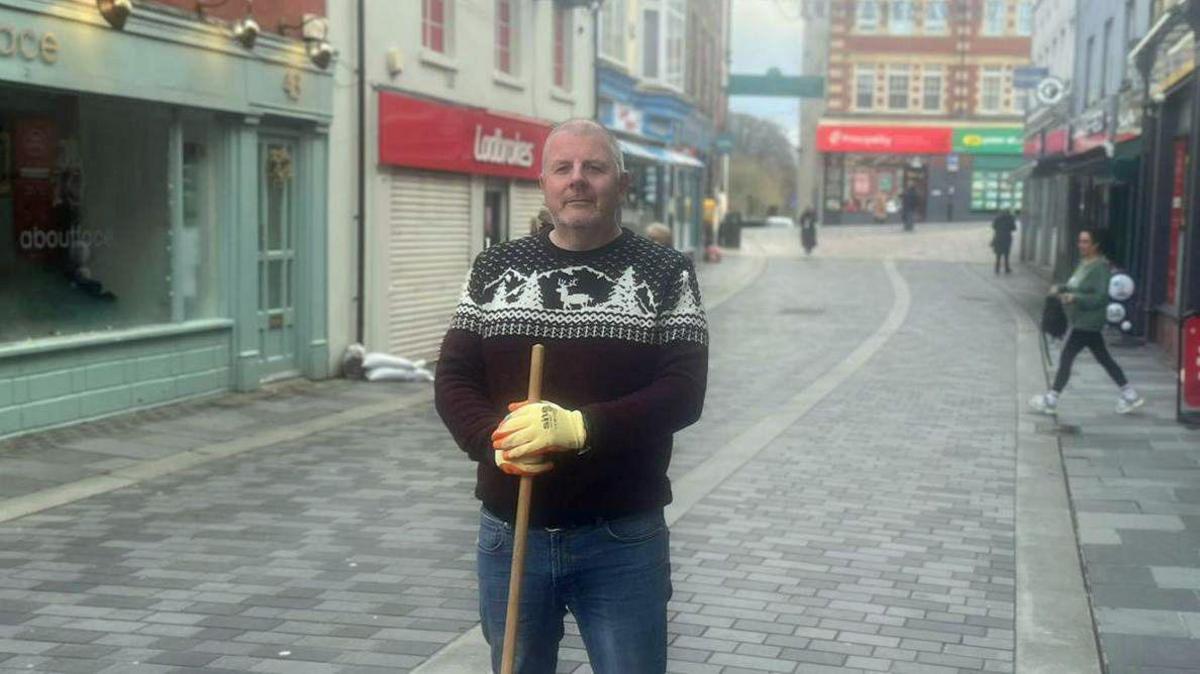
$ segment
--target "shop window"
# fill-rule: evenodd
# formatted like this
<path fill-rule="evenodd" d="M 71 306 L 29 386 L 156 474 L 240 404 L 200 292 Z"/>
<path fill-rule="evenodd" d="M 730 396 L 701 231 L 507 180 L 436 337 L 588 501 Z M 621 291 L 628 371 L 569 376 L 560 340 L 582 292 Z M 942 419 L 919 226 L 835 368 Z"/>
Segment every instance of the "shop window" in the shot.
<path fill-rule="evenodd" d="M 572 84 L 571 77 L 572 61 L 571 57 L 572 47 L 572 14 L 571 10 L 556 4 L 553 11 L 553 84 L 561 90 L 569 90 Z"/>
<path fill-rule="evenodd" d="M 948 28 L 947 16 L 948 12 L 947 0 L 926 0 L 924 7 L 923 28 L 923 32 L 931 34 L 943 34 L 947 32 Z"/>
<path fill-rule="evenodd" d="M 602 56 L 618 62 L 625 62 L 625 29 L 624 31 L 626 13 L 625 0 L 608 0 L 600 7 L 600 43 Z"/>
<path fill-rule="evenodd" d="M 422 0 L 422 46 L 432 51 L 448 55 L 452 53 L 452 46 L 451 35 L 453 4 L 451 0 Z"/>
<path fill-rule="evenodd" d="M 942 68 L 938 66 L 925 66 L 922 80 L 922 110 L 926 112 L 942 112 L 942 94 L 944 78 Z"/>
<path fill-rule="evenodd" d="M 891 0 L 889 5 L 888 32 L 895 35 L 908 35 L 912 34 L 914 29 L 913 0 Z"/>
<path fill-rule="evenodd" d="M 880 9 L 877 0 L 859 0 L 856 9 L 856 14 L 855 31 L 868 33 L 877 31 L 879 26 L 879 18 Z"/>
<path fill-rule="evenodd" d="M 1002 209 L 1020 209 L 1023 197 L 1023 181 L 1011 179 L 1007 171 L 975 170 L 972 175 L 970 202 L 970 210 L 981 211 L 994 211 Z"/>
<path fill-rule="evenodd" d="M 21 101 L 19 109 L 0 103 L 0 267 L 0 316 L 0 343 L 99 332 L 218 316 L 221 312 L 216 227 L 218 144 L 214 129 L 202 120 L 185 126 L 159 107 L 47 96 L 26 91 L 0 97 L 0 102 Z M 168 190 L 177 188 L 180 211 L 172 213 L 173 196 Z M 182 176 L 181 184 L 172 184 L 171 175 Z"/>
<path fill-rule="evenodd" d="M 893 65 L 888 68 L 887 82 L 888 90 L 888 109 L 893 110 L 905 110 L 909 108 L 909 91 L 910 75 L 907 65 Z"/>
<path fill-rule="evenodd" d="M 1006 0 L 985 0 L 984 5 L 982 31 L 984 35 L 996 36 L 1005 34 L 1006 12 Z"/>
<path fill-rule="evenodd" d="M 873 66 L 871 70 L 861 70 L 856 73 L 855 88 L 855 107 L 859 110 L 871 110 L 874 106 L 875 84 L 875 76 Z"/>
<path fill-rule="evenodd" d="M 512 75 L 519 74 L 517 63 L 517 52 L 515 47 L 519 42 L 518 37 L 519 16 L 517 4 L 520 0 L 495 0 L 496 24 L 495 46 L 496 50 L 495 59 L 496 70 Z"/>

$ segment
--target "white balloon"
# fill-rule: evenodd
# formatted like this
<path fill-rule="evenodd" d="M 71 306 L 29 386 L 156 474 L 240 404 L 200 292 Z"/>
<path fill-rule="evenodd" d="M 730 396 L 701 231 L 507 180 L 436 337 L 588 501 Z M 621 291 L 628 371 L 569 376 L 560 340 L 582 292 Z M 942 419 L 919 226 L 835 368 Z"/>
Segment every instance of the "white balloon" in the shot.
<path fill-rule="evenodd" d="M 1106 309 L 1106 317 L 1109 323 L 1119 323 L 1126 318 L 1126 311 L 1124 305 L 1117 303 L 1110 303 Z"/>
<path fill-rule="evenodd" d="M 1120 327 L 1122 331 L 1126 332 L 1130 332 L 1132 329 L 1132 323 L 1127 320 L 1121 323 Z"/>
<path fill-rule="evenodd" d="M 1108 291 L 1111 298 L 1118 301 L 1124 301 L 1129 299 L 1134 294 L 1135 286 L 1133 279 L 1129 275 L 1122 273 L 1113 275 L 1110 279 Z"/>

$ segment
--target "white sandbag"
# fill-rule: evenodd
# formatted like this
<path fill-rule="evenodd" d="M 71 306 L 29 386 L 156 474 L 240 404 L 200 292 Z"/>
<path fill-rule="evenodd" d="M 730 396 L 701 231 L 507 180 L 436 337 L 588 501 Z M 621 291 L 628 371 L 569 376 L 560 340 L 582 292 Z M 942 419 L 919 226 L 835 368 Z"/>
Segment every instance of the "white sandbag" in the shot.
<path fill-rule="evenodd" d="M 367 353 L 363 360 L 363 364 L 366 369 L 384 368 L 388 368 L 412 370 L 422 368 L 426 365 L 424 360 L 412 361 L 405 358 L 384 353 Z"/>
<path fill-rule="evenodd" d="M 422 368 L 404 368 L 378 367 L 367 370 L 366 379 L 371 382 L 384 381 L 391 381 L 414 382 L 421 381 L 430 382 L 434 379 L 433 375 L 429 370 Z"/>

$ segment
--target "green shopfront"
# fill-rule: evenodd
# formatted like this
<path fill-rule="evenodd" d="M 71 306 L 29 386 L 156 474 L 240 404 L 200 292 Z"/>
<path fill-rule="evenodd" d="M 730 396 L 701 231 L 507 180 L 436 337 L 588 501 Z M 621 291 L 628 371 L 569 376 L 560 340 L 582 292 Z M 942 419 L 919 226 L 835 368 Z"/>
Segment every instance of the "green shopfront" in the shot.
<path fill-rule="evenodd" d="M 227 27 L 141 4 L 120 32 L 106 24 L 91 2 L 0 1 L 0 437 L 223 390 L 250 390 L 275 377 L 327 377 L 325 262 L 327 129 L 332 107 L 332 77 L 310 65 L 301 42 L 263 35 L 252 52 L 231 41 Z"/>

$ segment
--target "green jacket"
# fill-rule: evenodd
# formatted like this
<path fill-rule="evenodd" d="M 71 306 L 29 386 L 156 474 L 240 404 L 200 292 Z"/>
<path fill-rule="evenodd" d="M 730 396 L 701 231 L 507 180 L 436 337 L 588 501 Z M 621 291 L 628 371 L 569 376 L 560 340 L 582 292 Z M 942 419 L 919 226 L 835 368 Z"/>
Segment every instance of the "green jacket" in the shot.
<path fill-rule="evenodd" d="M 1067 282 L 1063 291 L 1074 295 L 1074 302 L 1063 306 L 1072 329 L 1094 331 L 1101 331 L 1106 323 L 1106 309 L 1108 302 L 1108 287 L 1110 276 L 1109 261 L 1102 256 L 1090 262 L 1081 262 Z"/>

